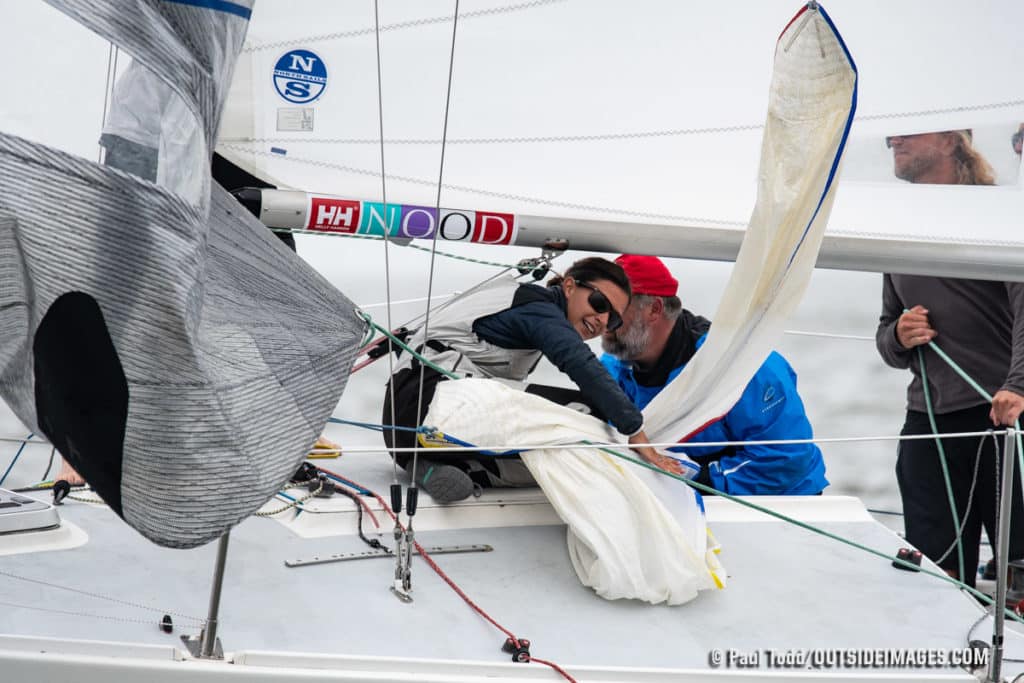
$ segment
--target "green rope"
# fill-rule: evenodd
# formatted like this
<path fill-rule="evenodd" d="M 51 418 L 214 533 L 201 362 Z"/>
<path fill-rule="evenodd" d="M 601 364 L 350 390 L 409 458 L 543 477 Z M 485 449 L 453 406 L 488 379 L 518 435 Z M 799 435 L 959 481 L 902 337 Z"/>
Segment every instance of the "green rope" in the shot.
<path fill-rule="evenodd" d="M 398 346 L 409 353 L 417 360 L 424 365 L 452 379 L 460 379 L 460 376 L 440 366 L 435 364 L 413 349 L 397 337 L 390 331 L 374 322 L 371 316 L 362 311 L 357 311 L 358 315 L 373 328 L 380 332 Z"/>
<path fill-rule="evenodd" d="M 990 403 L 995 399 L 967 373 L 945 352 L 933 341 L 929 341 L 928 346 L 959 376 L 980 394 L 986 401 Z M 1014 424 L 1016 432 L 1015 438 L 1017 447 L 1018 474 L 1024 491 L 1024 442 L 1022 438 L 1019 418 Z M 922 380 L 924 384 L 924 391 L 933 432 L 937 433 L 926 382 L 925 364 L 922 350 L 918 346 L 919 358 L 922 370 Z M 943 458 L 942 462 L 954 520 L 958 520 L 952 497 L 951 487 L 941 444 L 937 436 L 936 440 Z M 958 532 L 957 537 L 961 577 L 963 576 L 962 540 Z M 998 478 L 1001 473 L 997 473 Z M 956 526 L 957 531 L 960 526 Z M 1010 493 L 1012 497 L 1012 488 Z"/>
<path fill-rule="evenodd" d="M 934 342 L 929 342 L 929 346 L 963 379 L 983 397 L 990 403 L 993 401 L 993 397 L 972 378 Z M 1017 452 L 1019 471 L 1018 473 L 1021 479 L 1022 487 L 1024 491 L 1024 440 L 1022 440 L 1020 421 L 1016 419 L 1014 426 L 1018 433 L 1016 435 Z"/>
<path fill-rule="evenodd" d="M 993 604 L 994 600 L 980 591 L 967 585 L 962 581 L 949 576 L 943 572 L 935 572 L 877 550 L 788 516 L 691 480 L 660 468 L 644 461 L 607 448 L 598 448 L 603 452 L 682 482 L 704 493 L 712 494 L 815 533 L 905 567 L 947 582 L 968 592 L 978 599 L 989 605 Z M 1011 610 L 1004 608 L 1007 617 L 1024 624 L 1024 619 Z"/>
<path fill-rule="evenodd" d="M 930 425 L 934 436 L 940 460 L 949 503 L 953 520 L 953 526 L 957 548 L 959 575 L 961 579 L 965 578 L 964 556 L 961 529 L 946 458 L 943 444 L 939 434 L 927 382 L 927 373 L 923 349 L 919 346 L 917 350 L 921 370 L 923 391 Z M 947 356 L 947 362 L 953 362 Z M 968 509 L 967 514 L 971 514 Z"/>

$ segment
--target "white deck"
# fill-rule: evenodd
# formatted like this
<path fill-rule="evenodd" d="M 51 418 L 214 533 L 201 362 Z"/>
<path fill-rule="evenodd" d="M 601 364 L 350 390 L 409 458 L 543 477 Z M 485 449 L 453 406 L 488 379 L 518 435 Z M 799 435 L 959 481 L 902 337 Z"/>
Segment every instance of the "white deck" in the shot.
<path fill-rule="evenodd" d="M 183 680 L 208 669 L 215 678 L 245 669 L 254 680 L 269 666 L 285 681 L 284 670 L 312 669 L 342 680 L 340 669 L 389 672 L 383 680 L 401 680 L 400 671 L 415 673 L 419 680 L 455 680 L 457 670 L 468 676 L 555 680 L 546 666 L 513 665 L 499 648 L 506 637 L 474 613 L 422 560 L 414 561 L 414 603 L 404 605 L 389 592 L 394 566 L 392 559 L 374 559 L 287 569 L 285 560 L 367 549 L 355 535 L 355 516 L 348 498 L 337 497 L 312 504 L 337 514 L 301 513 L 296 524 L 252 517 L 231 533 L 219 633 L 234 664 L 180 662 L 180 633 L 198 634 L 197 623 L 175 615 L 175 634 L 166 636 L 155 625 L 165 611 L 203 618 L 207 608 L 216 544 L 193 551 L 164 550 L 147 542 L 103 506 L 71 502 L 61 508 L 61 515 L 90 536 L 85 544 L 71 549 L 0 556 L 0 571 L 46 583 L 0 577 L 0 635 L 121 642 L 153 647 L 134 650 L 0 638 L 0 660 L 7 671 L 29 674 L 45 664 L 54 676 L 77 672 L 75 656 L 39 655 L 40 651 L 141 658 L 147 680 Z M 962 649 L 968 629 L 983 612 L 972 599 L 933 577 L 893 569 L 887 561 L 720 499 L 707 499 L 708 516 L 730 578 L 726 591 L 705 592 L 687 605 L 672 607 L 604 600 L 579 583 L 569 563 L 564 532 L 538 489 L 486 493 L 483 498 L 445 509 L 423 500 L 415 524 L 422 545 L 490 544 L 494 552 L 441 556 L 437 562 L 477 603 L 518 636 L 530 639 L 534 656 L 555 661 L 585 680 L 678 680 L 689 670 L 698 679 L 711 674 L 709 652 L 716 649 L 744 652 L 843 648 Z M 869 517 L 854 498 L 825 497 L 762 499 L 827 530 L 890 554 L 906 543 Z M 392 469 L 383 456 L 346 456 L 325 466 L 386 495 Z M 916 670 L 823 670 L 808 675 L 865 674 L 864 680 L 888 680 L 914 673 L 927 680 L 974 680 L 960 669 Z M 58 589 L 48 583 L 160 608 L 150 611 Z M 716 669 L 722 675 L 769 674 L 765 663 L 752 671 Z M 386 544 L 391 546 L 390 521 L 380 514 Z M 1024 645 L 1009 637 L 1008 651 Z M 422 660 L 458 660 L 434 664 Z M 983 628 L 975 637 L 990 638 Z"/>

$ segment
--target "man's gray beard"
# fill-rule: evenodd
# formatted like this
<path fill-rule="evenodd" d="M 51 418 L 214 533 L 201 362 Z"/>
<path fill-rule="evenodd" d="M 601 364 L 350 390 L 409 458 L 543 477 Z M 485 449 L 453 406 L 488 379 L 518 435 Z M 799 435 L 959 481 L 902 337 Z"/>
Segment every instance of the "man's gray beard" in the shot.
<path fill-rule="evenodd" d="M 912 159 L 901 169 L 894 169 L 894 175 L 898 178 L 913 183 L 925 172 L 929 170 L 935 163 L 933 159 L 921 156 Z"/>
<path fill-rule="evenodd" d="M 635 319 L 627 328 L 621 328 L 612 340 L 606 336 L 602 337 L 602 347 L 604 351 L 622 360 L 632 360 L 642 355 L 651 337 L 651 330 L 643 326 L 639 319 Z"/>

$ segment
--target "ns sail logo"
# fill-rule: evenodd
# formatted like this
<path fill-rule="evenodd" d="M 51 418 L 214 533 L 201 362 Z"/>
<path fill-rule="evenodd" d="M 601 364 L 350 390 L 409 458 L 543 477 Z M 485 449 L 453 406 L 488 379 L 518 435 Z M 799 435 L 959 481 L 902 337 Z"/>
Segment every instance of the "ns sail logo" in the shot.
<path fill-rule="evenodd" d="M 328 75 L 325 63 L 317 54 L 305 49 L 297 49 L 287 52 L 278 59 L 273 69 L 273 80 L 276 91 L 285 100 L 294 104 L 308 104 L 319 98 L 326 88 Z"/>

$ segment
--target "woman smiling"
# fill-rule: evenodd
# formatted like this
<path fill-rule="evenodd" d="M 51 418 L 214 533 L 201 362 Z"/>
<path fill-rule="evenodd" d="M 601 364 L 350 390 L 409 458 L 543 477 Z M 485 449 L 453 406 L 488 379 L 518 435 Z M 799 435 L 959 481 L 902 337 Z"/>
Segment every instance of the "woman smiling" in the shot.
<path fill-rule="evenodd" d="M 586 342 L 618 327 L 631 296 L 628 279 L 619 264 L 594 256 L 575 262 L 563 275 L 551 279 L 546 286 L 519 283 L 507 276 L 488 281 L 431 315 L 426 337 L 420 329 L 409 345 L 436 366 L 460 375 L 524 382 L 543 355 L 581 389 L 576 392 L 532 385 L 525 389 L 563 403 L 571 400 L 587 405 L 593 413 L 615 426 L 648 462 L 678 472 L 678 464 L 644 445 L 649 442 L 643 431 L 643 416 L 607 373 Z M 452 502 L 468 497 L 476 487 L 533 485 L 532 479 L 518 458 L 432 453 L 426 458 L 420 457 L 414 477 L 419 485 L 438 502 Z M 438 382 L 446 379 L 444 374 L 405 355 L 386 391 L 382 420 L 385 425 L 418 426 L 426 414 Z M 384 439 L 389 448 L 415 446 L 415 433 L 384 429 Z M 399 453 L 397 462 L 406 468 L 412 457 Z M 419 398 L 421 369 L 423 373 L 422 403 Z"/>

